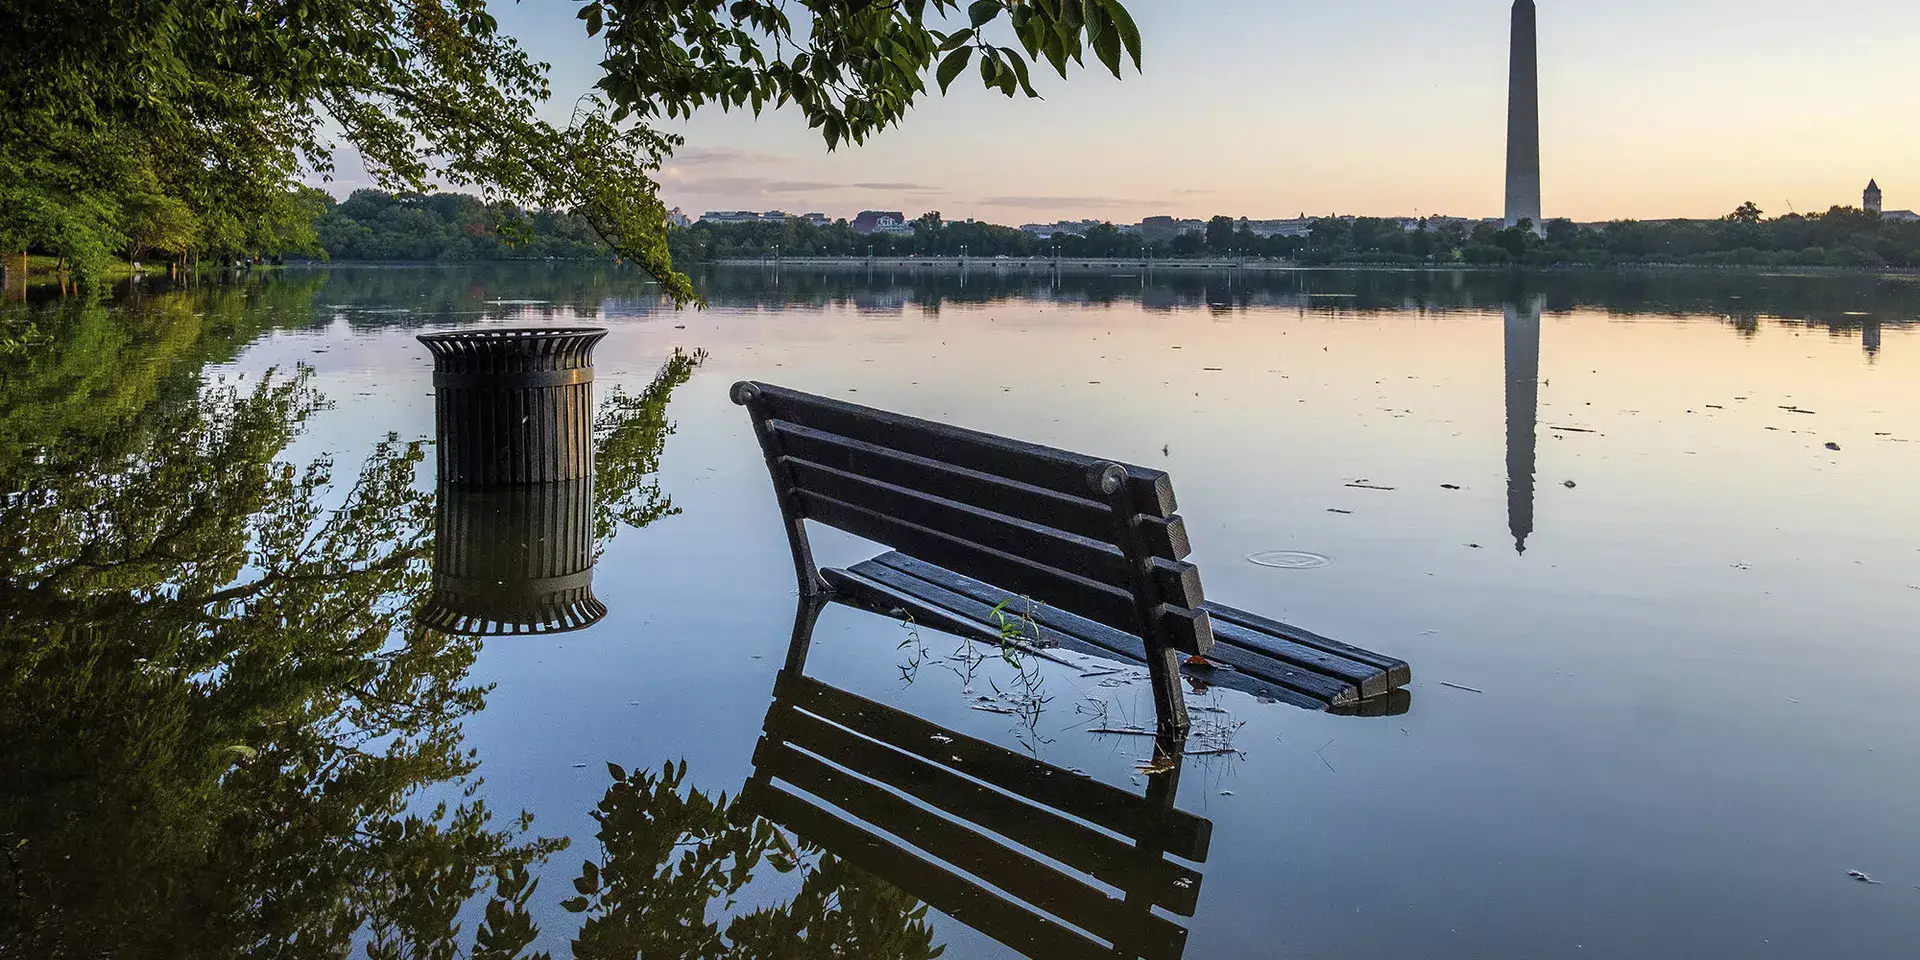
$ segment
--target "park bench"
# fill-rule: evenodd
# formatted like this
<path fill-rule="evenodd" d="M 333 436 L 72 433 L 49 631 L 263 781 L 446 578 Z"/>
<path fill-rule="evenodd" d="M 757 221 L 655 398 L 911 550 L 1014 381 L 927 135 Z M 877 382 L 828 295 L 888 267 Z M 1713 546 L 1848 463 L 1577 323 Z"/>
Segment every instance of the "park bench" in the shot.
<path fill-rule="evenodd" d="M 1153 910 L 1157 906 L 1180 918 L 1195 916 L 1202 877 L 1181 861 L 1205 862 L 1212 822 L 1173 807 L 1182 759 L 1177 746 L 1155 757 L 1142 795 L 974 738 L 783 669 L 735 816 L 764 818 L 1026 956 L 1069 960 L 1120 957 L 1177 960 L 1184 951 L 1188 930 Z"/>
<path fill-rule="evenodd" d="M 1025 642 L 1146 664 L 1161 733 L 1184 735 L 1189 726 L 1180 675 L 1311 709 L 1373 714 L 1404 712 L 1410 669 L 1407 663 L 1205 599 L 1168 474 L 745 380 L 732 387 L 732 400 L 747 407 L 770 472 L 786 527 L 803 601 L 839 600 L 964 636 L 1002 637 L 1011 619 Z M 892 548 L 890 552 L 843 570 L 815 566 L 805 522 L 812 520 Z"/>

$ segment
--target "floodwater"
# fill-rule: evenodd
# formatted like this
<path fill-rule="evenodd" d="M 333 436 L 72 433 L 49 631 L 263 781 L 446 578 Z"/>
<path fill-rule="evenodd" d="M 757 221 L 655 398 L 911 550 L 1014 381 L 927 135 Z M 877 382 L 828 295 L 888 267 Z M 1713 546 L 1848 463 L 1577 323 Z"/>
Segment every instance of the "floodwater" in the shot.
<path fill-rule="evenodd" d="M 1105 943 L 1164 957 L 1907 957 L 1920 939 L 1920 489 L 1920 285 L 1910 278 L 1339 273 L 1076 276 L 729 270 L 702 278 L 710 308 L 676 312 L 617 267 L 297 268 L 233 288 L 129 294 L 110 306 L 40 306 L 25 349 L 0 359 L 1 594 L 7 619 L 0 655 L 0 954 L 48 956 L 428 955 L 693 956 L 1050 957 Z M 1177 772 L 1152 766 L 1150 739 L 1089 731 L 1152 722 L 1146 682 L 1085 657 L 1016 658 L 873 614 L 830 606 L 814 631 L 804 681 L 822 703 L 850 694 L 939 763 L 948 744 L 1005 773 L 1001 780 L 876 774 L 855 745 L 779 804 L 766 799 L 791 716 L 774 695 L 794 623 L 796 585 L 762 456 L 728 386 L 748 377 L 1170 471 L 1210 597 L 1412 662 L 1411 704 L 1398 716 L 1329 716 L 1218 689 L 1189 692 L 1199 730 Z M 436 541 L 432 373 L 416 334 L 471 325 L 598 324 L 592 589 L 606 615 L 579 632 L 470 639 L 421 628 L 437 562 L 474 545 Z M 1192 916 L 1127 900 L 1128 867 L 1087 880 L 1063 835 L 1113 841 L 1110 810 L 1167 800 L 1177 822 L 1211 833 L 1204 850 L 1166 848 Z M 1001 813 L 1013 784 L 1071 780 L 1095 799 L 1024 831 Z M 877 548 L 827 531 L 814 540 L 823 563 L 850 564 Z"/>

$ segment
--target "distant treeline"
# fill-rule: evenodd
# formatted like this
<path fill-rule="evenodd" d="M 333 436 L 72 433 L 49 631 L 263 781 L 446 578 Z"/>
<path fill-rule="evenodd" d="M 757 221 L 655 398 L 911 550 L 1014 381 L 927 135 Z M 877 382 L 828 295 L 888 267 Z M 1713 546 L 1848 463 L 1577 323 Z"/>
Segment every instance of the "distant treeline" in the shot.
<path fill-rule="evenodd" d="M 1367 218 L 1324 218 L 1314 221 L 1306 237 L 1258 237 L 1229 217 L 1214 217 L 1203 232 L 1150 238 L 1102 224 L 1082 236 L 1059 234 L 1047 238 L 1000 225 L 945 221 L 935 212 L 914 220 L 912 236 L 857 236 L 846 221 L 818 225 L 804 221 L 700 224 L 670 232 L 670 244 L 677 263 L 771 256 L 957 256 L 964 250 L 971 257 L 1109 257 L 1153 255 L 1162 258 L 1233 256 L 1292 260 L 1308 265 L 1367 263 L 1399 265 L 1571 265 L 1650 264 L 1855 267 L 1920 267 L 1920 222 L 1893 221 L 1856 208 L 1836 207 L 1825 213 L 1767 218 L 1750 202 L 1718 221 L 1621 221 L 1585 228 L 1566 220 L 1549 221 L 1542 237 L 1528 228 L 1499 229 L 1489 224 L 1425 219 L 1410 231 L 1398 220 Z"/>
<path fill-rule="evenodd" d="M 582 216 L 548 211 L 528 211 L 510 204 L 489 204 L 473 196 L 456 193 L 390 193 L 373 189 L 359 189 L 341 202 L 328 202 L 313 224 L 321 247 L 332 260 L 453 262 L 510 259 L 568 259 L 609 258 L 613 255 Z"/>
<path fill-rule="evenodd" d="M 669 231 L 671 253 L 678 264 L 775 256 L 877 256 L 1068 257 L 1238 257 L 1292 260 L 1309 266 L 1337 264 L 1529 266 L 1641 264 L 1856 267 L 1920 267 L 1920 222 L 1893 221 L 1859 209 L 1836 207 L 1824 213 L 1767 218 L 1751 203 L 1716 221 L 1621 221 L 1585 228 L 1563 219 L 1547 222 L 1543 237 L 1526 228 L 1499 229 L 1489 224 L 1433 219 L 1406 230 L 1400 220 L 1332 217 L 1314 220 L 1306 236 L 1258 237 L 1228 216 L 1214 217 L 1201 232 L 1145 237 L 1106 224 L 1085 234 L 1045 237 L 997 224 L 947 221 L 933 211 L 912 221 L 912 235 L 858 235 L 846 220 L 820 224 L 803 221 L 697 224 Z M 584 218 L 568 213 L 526 210 L 461 194 L 392 194 L 362 188 L 340 203 L 329 202 L 314 223 L 320 246 L 332 260 L 469 261 L 511 259 L 597 259 L 611 256 Z"/>

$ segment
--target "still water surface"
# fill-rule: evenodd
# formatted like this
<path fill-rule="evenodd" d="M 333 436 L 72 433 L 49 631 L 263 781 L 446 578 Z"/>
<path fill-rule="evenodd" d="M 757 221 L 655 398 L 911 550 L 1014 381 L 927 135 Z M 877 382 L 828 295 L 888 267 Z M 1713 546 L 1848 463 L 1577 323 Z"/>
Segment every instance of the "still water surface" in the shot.
<path fill-rule="evenodd" d="M 269 946 L 470 944 L 475 931 L 559 956 L 1014 956 L 979 912 L 919 909 L 914 878 L 848 868 L 850 852 L 727 808 L 748 784 L 794 618 L 793 576 L 761 454 L 727 386 L 748 377 L 1170 471 L 1211 597 L 1412 662 L 1411 708 L 1396 717 L 1330 717 L 1221 690 L 1191 693 L 1211 755 L 1185 759 L 1174 803 L 1212 827 L 1192 918 L 1186 957 L 1901 957 L 1920 938 L 1920 645 L 1920 285 L 1901 279 L 1305 273 L 1270 276 L 964 276 L 729 270 L 704 278 L 710 309 L 674 312 L 631 272 L 575 266 L 295 270 L 240 290 L 142 294 L 105 309 L 52 309 L 35 321 L 50 341 L 0 377 L 7 614 L 0 832 L 13 850 L 1 939 L 31 953 L 275 953 Z M 575 634 L 473 640 L 414 628 L 433 556 L 432 377 L 418 333 L 464 326 L 580 322 L 610 329 L 597 351 L 596 591 L 607 617 Z M 830 607 L 815 631 L 808 677 L 1030 760 L 1145 796 L 1149 740 L 1087 731 L 1152 719 L 1147 685 L 1088 661 L 1008 663 L 886 618 Z M 857 562 L 874 546 L 820 533 L 822 562 Z M 979 813 L 919 799 L 948 823 Z"/>

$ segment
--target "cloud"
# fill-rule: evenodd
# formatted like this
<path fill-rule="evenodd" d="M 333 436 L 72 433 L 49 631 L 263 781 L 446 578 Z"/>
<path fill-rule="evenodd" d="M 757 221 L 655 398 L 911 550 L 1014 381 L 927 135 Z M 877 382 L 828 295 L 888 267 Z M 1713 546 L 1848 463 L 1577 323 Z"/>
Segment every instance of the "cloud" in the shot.
<path fill-rule="evenodd" d="M 1140 206 L 1142 202 L 1129 198 L 1086 196 L 1026 195 L 1022 196 L 998 196 L 985 198 L 980 202 L 987 205 L 1023 208 L 1072 208 L 1105 209 Z"/>
<path fill-rule="evenodd" d="M 932 193 L 944 192 L 944 188 L 931 185 L 908 182 L 857 182 L 849 185 L 856 189 L 886 191 Z"/>
<path fill-rule="evenodd" d="M 695 163 L 709 165 L 757 164 L 784 162 L 793 159 L 785 155 L 748 149 L 720 146 L 689 146 L 676 151 L 672 159 L 674 163 Z"/>
<path fill-rule="evenodd" d="M 842 185 L 829 182 L 773 179 L 761 177 L 739 176 L 688 177 L 682 176 L 672 178 L 676 190 L 706 194 L 721 193 L 732 195 L 752 195 L 804 193 L 840 189 Z"/>

